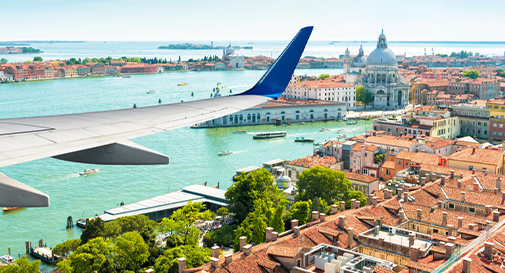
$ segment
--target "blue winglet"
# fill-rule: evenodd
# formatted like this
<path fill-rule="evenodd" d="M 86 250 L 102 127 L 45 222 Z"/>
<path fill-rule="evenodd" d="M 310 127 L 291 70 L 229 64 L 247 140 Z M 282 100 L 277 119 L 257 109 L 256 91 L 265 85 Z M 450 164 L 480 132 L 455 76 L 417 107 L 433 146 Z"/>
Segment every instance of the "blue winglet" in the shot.
<path fill-rule="evenodd" d="M 257 95 L 275 98 L 279 97 L 285 90 L 292 76 L 304 50 L 307 42 L 314 27 L 310 26 L 308 27 L 302 28 L 273 64 L 256 84 L 250 89 L 237 95 Z"/>

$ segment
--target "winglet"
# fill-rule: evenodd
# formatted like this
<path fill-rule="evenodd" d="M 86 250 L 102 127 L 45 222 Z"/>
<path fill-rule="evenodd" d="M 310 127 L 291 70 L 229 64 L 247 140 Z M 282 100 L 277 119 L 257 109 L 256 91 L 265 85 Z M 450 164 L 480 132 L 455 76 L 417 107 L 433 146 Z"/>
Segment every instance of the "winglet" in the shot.
<path fill-rule="evenodd" d="M 273 64 L 256 84 L 253 88 L 237 95 L 257 95 L 275 98 L 279 97 L 285 90 L 291 78 L 303 52 L 314 27 L 310 26 L 308 27 L 302 28 Z"/>

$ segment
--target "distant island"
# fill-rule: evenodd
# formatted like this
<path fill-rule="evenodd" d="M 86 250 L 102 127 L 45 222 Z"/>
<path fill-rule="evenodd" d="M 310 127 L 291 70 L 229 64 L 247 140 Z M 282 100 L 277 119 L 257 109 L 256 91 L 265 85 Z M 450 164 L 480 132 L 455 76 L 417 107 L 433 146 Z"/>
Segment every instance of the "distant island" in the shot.
<path fill-rule="evenodd" d="M 217 46 L 202 44 L 186 43 L 182 43 L 180 44 L 170 44 L 167 46 L 159 46 L 158 49 L 166 49 L 187 50 L 205 50 L 220 49 L 224 49 L 228 47 L 224 46 Z M 232 48 L 237 50 L 244 49 L 253 49 L 253 47 L 232 46 Z"/>
<path fill-rule="evenodd" d="M 22 41 L 0 41 L 0 45 L 7 44 L 22 44 L 39 43 L 85 43 L 85 41 L 73 41 L 55 40 L 26 40 Z"/>
<path fill-rule="evenodd" d="M 34 48 L 30 47 L 7 47 L 3 48 L 0 48 L 0 54 L 17 54 L 36 53 L 41 53 L 43 52 L 39 49 Z"/>

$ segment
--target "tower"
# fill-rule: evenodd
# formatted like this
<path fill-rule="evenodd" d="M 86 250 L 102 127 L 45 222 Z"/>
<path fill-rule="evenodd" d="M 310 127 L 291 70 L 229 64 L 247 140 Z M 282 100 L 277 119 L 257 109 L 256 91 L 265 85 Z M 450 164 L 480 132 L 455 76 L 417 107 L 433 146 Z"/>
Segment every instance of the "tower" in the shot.
<path fill-rule="evenodd" d="M 347 47 L 345 52 L 343 66 L 343 70 L 344 74 L 351 72 L 350 71 L 351 63 L 350 52 Z"/>

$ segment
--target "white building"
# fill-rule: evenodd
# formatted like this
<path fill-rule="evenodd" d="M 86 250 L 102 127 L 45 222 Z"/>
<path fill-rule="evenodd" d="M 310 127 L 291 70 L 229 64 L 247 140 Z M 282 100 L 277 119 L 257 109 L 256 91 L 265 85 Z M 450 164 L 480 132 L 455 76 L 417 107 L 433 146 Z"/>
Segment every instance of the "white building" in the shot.
<path fill-rule="evenodd" d="M 281 98 L 263 103 L 251 108 L 226 116 L 198 124 L 192 127 L 202 128 L 215 127 L 226 127 L 235 126 L 256 125 L 273 124 L 277 121 L 281 123 L 288 123 L 331 120 L 339 119 L 345 117 L 347 112 L 347 106 L 345 103 L 332 101 L 323 101 L 305 100 L 286 98 Z"/>
<path fill-rule="evenodd" d="M 309 81 L 297 82 L 293 76 L 292 79 L 281 97 L 311 100 L 317 100 L 341 102 L 346 103 L 347 108 L 352 108 L 356 106 L 356 86 L 348 83 L 334 82 L 325 80 L 321 81 Z"/>
<path fill-rule="evenodd" d="M 226 65 L 230 64 L 232 69 L 240 69 L 244 68 L 244 57 L 235 55 L 235 52 L 231 44 L 227 48 L 223 49 L 223 55 L 222 59 L 225 64 Z"/>

